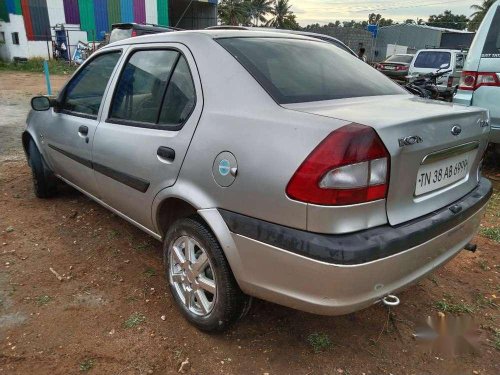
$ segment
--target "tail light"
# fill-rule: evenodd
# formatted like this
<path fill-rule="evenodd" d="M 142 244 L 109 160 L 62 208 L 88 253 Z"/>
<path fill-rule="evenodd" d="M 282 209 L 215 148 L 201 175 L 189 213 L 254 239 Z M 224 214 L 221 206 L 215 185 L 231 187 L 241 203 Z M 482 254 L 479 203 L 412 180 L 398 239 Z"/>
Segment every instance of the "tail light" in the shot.
<path fill-rule="evenodd" d="M 401 66 L 397 66 L 396 69 L 396 70 L 401 71 L 406 71 L 410 68 L 408 66 L 404 66 L 400 65 Z"/>
<path fill-rule="evenodd" d="M 137 31 L 136 30 L 132 30 L 131 35 L 131 37 L 136 37 L 137 35 Z"/>
<path fill-rule="evenodd" d="M 349 124 L 333 132 L 318 145 L 305 160 L 295 173 L 289 182 L 285 192 L 292 199 L 308 203 L 323 205 L 344 205 L 361 203 L 385 198 L 387 194 L 389 177 L 390 155 L 373 128 L 357 124 Z"/>
<path fill-rule="evenodd" d="M 482 86 L 500 86 L 500 79 L 497 73 L 467 71 L 463 71 L 461 77 L 459 85 L 459 89 L 473 91 L 477 89 Z"/>

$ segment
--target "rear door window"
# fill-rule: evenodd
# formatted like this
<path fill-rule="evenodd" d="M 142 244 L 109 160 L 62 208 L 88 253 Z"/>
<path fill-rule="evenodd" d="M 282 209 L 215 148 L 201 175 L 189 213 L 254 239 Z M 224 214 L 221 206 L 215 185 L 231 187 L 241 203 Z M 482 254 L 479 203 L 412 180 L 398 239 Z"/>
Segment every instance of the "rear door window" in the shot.
<path fill-rule="evenodd" d="M 319 41 L 313 41 L 297 39 L 279 38 L 246 37 L 244 38 L 221 38 L 216 41 L 237 59 L 276 101 L 281 104 L 318 101 L 346 98 L 370 96 L 403 94 L 407 92 L 367 64 L 351 55 L 346 54 L 331 44 Z"/>
<path fill-rule="evenodd" d="M 490 26 L 481 57 L 486 58 L 500 58 L 500 8 L 499 6 Z"/>
<path fill-rule="evenodd" d="M 196 98 L 195 89 L 188 63 L 183 55 L 176 50 L 141 50 L 133 53 L 124 67 L 116 87 L 110 111 L 109 121 L 127 125 L 174 130 L 179 129 L 194 109 Z"/>
<path fill-rule="evenodd" d="M 418 54 L 413 67 L 418 68 L 422 68 L 439 69 L 443 64 L 447 64 L 443 68 L 449 68 L 451 59 L 451 53 L 442 51 L 423 51 Z"/>

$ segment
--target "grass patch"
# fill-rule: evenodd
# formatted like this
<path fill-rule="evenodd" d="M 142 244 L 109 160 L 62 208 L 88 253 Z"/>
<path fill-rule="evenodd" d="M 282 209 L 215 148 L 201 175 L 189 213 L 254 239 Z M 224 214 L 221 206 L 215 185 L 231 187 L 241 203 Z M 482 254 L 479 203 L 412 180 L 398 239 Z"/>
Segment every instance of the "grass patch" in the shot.
<path fill-rule="evenodd" d="M 488 307 L 491 308 L 499 308 L 499 305 L 498 305 L 492 300 L 486 297 L 482 294 L 478 292 L 479 293 L 475 293 L 474 298 L 474 304 L 479 307 L 482 308 Z"/>
<path fill-rule="evenodd" d="M 52 299 L 51 297 L 47 295 L 42 295 L 44 296 L 40 296 L 36 297 L 36 300 L 37 304 L 41 306 L 46 304 L 50 302 Z"/>
<path fill-rule="evenodd" d="M 144 315 L 138 313 L 134 313 L 124 322 L 124 326 L 127 328 L 133 328 L 145 322 L 146 318 Z"/>
<path fill-rule="evenodd" d="M 471 306 L 467 304 L 462 302 L 458 303 L 454 303 L 445 299 L 440 300 L 435 302 L 435 307 L 440 311 L 449 313 L 454 314 L 461 314 L 466 313 L 470 314 L 474 312 L 474 308 Z"/>
<path fill-rule="evenodd" d="M 323 333 L 313 333 L 308 336 L 307 340 L 315 353 L 319 353 L 331 347 L 332 345 L 330 338 L 327 334 Z"/>
<path fill-rule="evenodd" d="M 120 232 L 116 230 L 112 229 L 108 232 L 108 238 L 111 239 L 118 237 L 120 234 Z"/>
<path fill-rule="evenodd" d="M 486 228 L 481 228 L 480 233 L 479 231 L 480 235 L 481 235 L 490 239 L 496 242 L 500 243 L 500 227 L 490 227 Z"/>
<path fill-rule="evenodd" d="M 26 72 L 43 73 L 43 58 L 32 58 L 25 62 L 8 62 L 0 61 L 0 71 L 17 71 Z M 72 65 L 70 66 L 68 62 L 60 60 L 55 60 L 51 59 L 53 60 L 49 60 L 49 70 L 50 74 L 59 75 L 70 75 L 76 70 L 77 66 Z"/>
<path fill-rule="evenodd" d="M 495 329 L 495 331 L 493 337 L 493 343 L 496 349 L 500 351 L 500 329 Z"/>
<path fill-rule="evenodd" d="M 479 266 L 483 271 L 487 271 L 491 269 L 490 268 L 488 265 L 488 261 L 484 259 L 481 259 L 477 261 L 477 262 Z"/>
<path fill-rule="evenodd" d="M 93 368 L 94 364 L 94 360 L 89 358 L 87 358 L 82 362 L 80 363 L 79 368 L 81 372 L 86 372 L 90 371 Z"/>
<path fill-rule="evenodd" d="M 148 268 L 144 271 L 144 275 L 146 275 L 148 277 L 153 277 L 157 275 L 156 270 L 152 268 Z"/>

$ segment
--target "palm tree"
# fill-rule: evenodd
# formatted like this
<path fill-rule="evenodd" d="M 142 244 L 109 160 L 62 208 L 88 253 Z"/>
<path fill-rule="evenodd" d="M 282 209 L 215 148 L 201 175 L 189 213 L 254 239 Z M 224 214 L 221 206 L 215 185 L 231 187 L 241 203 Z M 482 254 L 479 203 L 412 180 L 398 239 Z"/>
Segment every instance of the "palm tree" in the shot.
<path fill-rule="evenodd" d="M 236 26 L 242 24 L 246 24 L 248 20 L 248 2 L 243 0 L 222 0 L 218 6 L 218 15 L 220 19 L 222 24 L 227 25 L 232 25 Z"/>
<path fill-rule="evenodd" d="M 471 15 L 471 20 L 469 23 L 468 30 L 471 31 L 476 31 L 480 25 L 490 7 L 491 7 L 496 0 L 483 0 L 483 2 L 480 6 L 476 4 L 471 6 L 471 10 L 472 9 L 476 11 Z"/>
<path fill-rule="evenodd" d="M 272 7 L 273 0 L 250 0 L 249 3 L 250 13 L 252 18 L 254 22 L 254 26 L 258 26 L 259 22 L 262 23 L 266 23 L 267 21 L 265 17 L 267 13 L 271 13 L 273 8 Z"/>
<path fill-rule="evenodd" d="M 289 0 L 275 0 L 273 8 L 269 13 L 273 16 L 268 22 L 267 20 L 266 26 L 277 28 L 295 28 L 299 26 L 295 20 L 295 16 L 291 10 L 291 5 L 289 4 Z"/>

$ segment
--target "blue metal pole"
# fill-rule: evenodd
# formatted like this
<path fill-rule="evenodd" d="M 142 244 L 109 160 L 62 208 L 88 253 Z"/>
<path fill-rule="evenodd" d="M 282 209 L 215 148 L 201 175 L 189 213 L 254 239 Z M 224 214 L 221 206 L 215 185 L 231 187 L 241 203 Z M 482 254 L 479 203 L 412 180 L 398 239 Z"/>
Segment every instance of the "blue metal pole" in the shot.
<path fill-rule="evenodd" d="M 43 64 L 45 76 L 47 89 L 48 95 L 52 95 L 52 91 L 51 86 L 49 72 L 48 61 L 46 60 L 45 59 Z"/>

